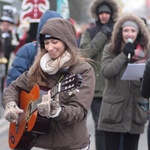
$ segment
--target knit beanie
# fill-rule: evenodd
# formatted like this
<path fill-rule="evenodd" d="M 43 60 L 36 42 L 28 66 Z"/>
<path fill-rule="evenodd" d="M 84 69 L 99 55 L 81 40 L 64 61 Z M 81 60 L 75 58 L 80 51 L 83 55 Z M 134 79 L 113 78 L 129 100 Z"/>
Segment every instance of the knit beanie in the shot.
<path fill-rule="evenodd" d="M 122 28 L 126 26 L 130 26 L 134 27 L 137 31 L 138 32 L 139 32 L 139 28 L 137 24 L 133 21 L 127 20 L 129 21 L 125 21 L 122 25 L 121 28 L 122 26 Z"/>
<path fill-rule="evenodd" d="M 99 14 L 103 12 L 111 13 L 111 10 L 109 6 L 105 4 L 103 4 L 99 6 L 97 10 L 97 14 Z"/>

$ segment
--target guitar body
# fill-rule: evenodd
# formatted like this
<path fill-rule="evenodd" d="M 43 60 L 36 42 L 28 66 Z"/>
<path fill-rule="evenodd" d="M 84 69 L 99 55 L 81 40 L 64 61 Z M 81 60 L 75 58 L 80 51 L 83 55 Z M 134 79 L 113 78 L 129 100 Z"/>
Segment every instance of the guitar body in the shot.
<path fill-rule="evenodd" d="M 31 149 L 34 144 L 36 139 L 38 136 L 38 134 L 45 134 L 47 131 L 49 127 L 49 120 L 46 118 L 40 116 L 36 109 L 31 115 L 31 107 L 33 102 L 37 101 L 38 98 L 40 98 L 40 89 L 38 85 L 35 85 L 31 91 L 29 92 L 31 93 L 26 93 L 25 91 L 21 91 L 20 96 L 20 108 L 24 110 L 24 114 L 23 112 L 19 117 L 17 126 L 16 123 L 10 123 L 9 134 L 9 145 L 11 149 L 17 149 L 26 150 Z"/>

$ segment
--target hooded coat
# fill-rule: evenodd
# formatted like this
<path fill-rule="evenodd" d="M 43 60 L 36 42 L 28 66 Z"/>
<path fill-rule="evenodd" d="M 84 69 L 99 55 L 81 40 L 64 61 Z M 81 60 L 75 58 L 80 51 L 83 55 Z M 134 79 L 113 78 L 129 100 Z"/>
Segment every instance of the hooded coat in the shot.
<path fill-rule="evenodd" d="M 104 46 L 110 41 L 110 36 L 105 36 L 107 35 L 103 33 L 101 29 L 103 25 L 98 18 L 97 10 L 98 6 L 106 3 L 108 4 L 112 11 L 110 19 L 107 24 L 110 28 L 112 31 L 113 29 L 114 23 L 116 22 L 118 15 L 118 7 L 117 3 L 113 0 L 93 0 L 90 6 L 91 13 L 96 22 L 96 25 L 93 27 L 87 29 L 82 35 L 80 43 L 80 47 L 88 56 L 89 57 L 94 60 L 94 63 L 92 63 L 92 67 L 94 68 L 96 80 L 95 95 L 95 97 L 102 97 L 102 95 L 105 85 L 105 81 L 103 76 L 101 72 L 101 59 Z"/>
<path fill-rule="evenodd" d="M 10 69 L 9 69 L 6 82 L 7 86 L 19 76 L 24 72 L 28 70 L 30 70 L 29 69 L 33 62 L 38 50 L 38 44 L 40 31 L 47 20 L 51 18 L 62 18 L 60 14 L 54 11 L 47 10 L 41 17 L 38 26 L 36 38 L 37 38 L 37 42 L 34 42 L 28 43 L 21 47 L 16 54 L 16 55 L 13 61 Z"/>
<path fill-rule="evenodd" d="M 114 1 L 116 0 L 95 0 L 91 3 L 90 7 L 91 13 L 94 19 L 97 21 L 99 20 L 96 11 L 97 13 L 97 8 L 98 6 L 103 4 L 106 3 L 109 5 L 112 10 L 112 20 L 115 22 L 118 16 L 118 6 L 116 2 Z"/>
<path fill-rule="evenodd" d="M 82 77 L 82 83 L 79 88 L 79 92 L 74 92 L 70 95 L 69 92 L 60 92 L 59 97 L 60 105 L 62 109 L 58 116 L 49 120 L 49 128 L 46 134 L 39 136 L 34 146 L 48 149 L 59 150 L 74 150 L 78 149 L 82 150 L 89 146 L 90 143 L 88 130 L 87 129 L 87 116 L 92 100 L 94 93 L 95 82 L 95 78 L 93 69 L 89 63 L 82 60 L 83 59 L 78 59 L 78 61 L 70 66 L 68 66 L 67 70 L 62 68 L 63 71 L 59 71 L 53 75 L 47 75 L 48 88 L 50 89 L 56 85 L 60 79 L 61 76 L 67 74 L 80 74 Z M 61 40 L 67 45 L 67 47 L 76 53 L 78 53 L 76 38 L 74 29 L 72 25 L 69 21 L 62 19 L 54 18 L 48 20 L 42 28 L 40 34 L 48 34 Z M 21 90 L 30 91 L 32 87 L 27 84 L 28 77 L 28 73 L 26 72 L 20 76 L 6 88 L 3 96 L 4 100 L 4 106 L 11 100 L 18 102 L 19 92 Z"/>
<path fill-rule="evenodd" d="M 127 66 L 128 62 L 127 56 L 123 53 L 124 42 L 122 40 L 122 45 L 120 48 L 120 53 L 116 56 L 112 51 L 111 46 L 116 43 L 119 39 L 119 31 L 123 23 L 128 20 L 134 21 L 138 26 L 140 31 L 139 32 L 138 36 L 139 42 L 143 44 L 144 45 L 147 52 L 148 57 L 150 57 L 149 44 L 150 40 L 149 39 L 149 33 L 143 21 L 138 17 L 133 14 L 128 13 L 130 14 L 125 14 L 119 18 L 114 27 L 114 29 L 112 35 L 112 42 L 109 44 L 105 46 L 102 58 L 102 72 L 107 82 L 103 95 L 103 99 L 101 109 L 99 121 L 98 128 L 105 131 L 118 132 L 127 132 L 135 134 L 139 134 L 144 132 L 144 126 L 147 121 L 147 112 L 144 108 L 145 99 L 142 97 L 140 93 L 141 81 L 127 80 L 121 80 L 121 78 Z"/>

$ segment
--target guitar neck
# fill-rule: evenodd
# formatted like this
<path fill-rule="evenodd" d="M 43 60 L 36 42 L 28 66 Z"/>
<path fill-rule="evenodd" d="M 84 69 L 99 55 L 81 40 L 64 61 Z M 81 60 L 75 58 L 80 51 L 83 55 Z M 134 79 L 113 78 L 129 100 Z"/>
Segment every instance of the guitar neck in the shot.
<path fill-rule="evenodd" d="M 60 93 L 61 91 L 61 82 L 59 83 L 51 89 L 51 98 L 54 98 L 56 94 Z"/>
<path fill-rule="evenodd" d="M 60 82 L 57 84 L 52 88 L 51 89 L 50 93 L 51 97 L 52 100 L 58 93 L 66 91 L 71 91 L 78 88 L 81 84 L 82 82 L 82 78 L 80 74 L 73 74 L 68 76 L 61 82 Z M 42 102 L 42 98 L 41 96 L 48 93 L 47 92 L 47 91 L 40 90 L 40 96 L 41 94 L 40 98 L 39 98 L 35 101 L 31 103 L 30 104 L 31 115 L 36 109 L 37 111 L 37 104 Z"/>

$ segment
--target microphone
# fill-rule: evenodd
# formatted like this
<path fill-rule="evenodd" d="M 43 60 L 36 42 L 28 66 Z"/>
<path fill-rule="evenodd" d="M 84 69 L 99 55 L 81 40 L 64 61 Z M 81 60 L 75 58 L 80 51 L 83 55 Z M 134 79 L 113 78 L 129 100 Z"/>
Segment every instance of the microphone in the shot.
<path fill-rule="evenodd" d="M 133 40 L 130 38 L 128 38 L 127 41 L 127 43 L 133 43 Z M 128 56 L 128 62 L 130 62 L 131 58 L 131 53 L 129 53 Z"/>

